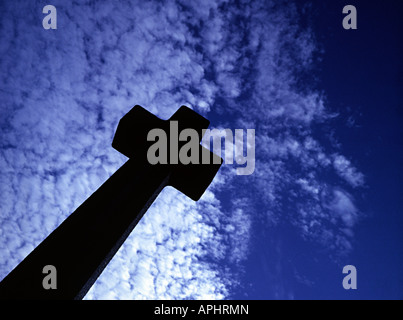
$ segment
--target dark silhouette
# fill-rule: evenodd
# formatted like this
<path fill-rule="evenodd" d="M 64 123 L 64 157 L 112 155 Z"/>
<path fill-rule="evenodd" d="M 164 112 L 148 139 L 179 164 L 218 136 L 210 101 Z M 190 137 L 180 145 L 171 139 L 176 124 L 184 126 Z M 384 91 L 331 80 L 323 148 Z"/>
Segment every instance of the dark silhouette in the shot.
<path fill-rule="evenodd" d="M 183 106 L 168 120 L 161 120 L 140 106 L 134 106 L 120 121 L 113 141 L 112 146 L 130 159 L 119 169 L 16 267 L 0 284 L 0 299 L 82 299 L 130 233 L 164 187 L 170 184 L 197 202 L 215 176 L 221 165 L 222 159 L 219 164 L 192 164 L 163 164 L 151 165 L 147 160 L 147 151 L 152 142 L 147 141 L 147 133 L 154 128 L 160 128 L 169 133 L 169 120 L 178 121 L 179 132 L 188 127 L 197 131 L 201 140 L 202 130 L 208 127 L 209 121 L 189 108 Z M 53 265 L 57 271 L 57 289 L 44 289 L 42 282 L 46 276 L 42 270 L 47 265 Z M 201 157 L 203 147 L 199 144 Z M 217 156 L 210 153 L 212 158 Z M 187 142 L 179 142 L 183 145 Z"/>

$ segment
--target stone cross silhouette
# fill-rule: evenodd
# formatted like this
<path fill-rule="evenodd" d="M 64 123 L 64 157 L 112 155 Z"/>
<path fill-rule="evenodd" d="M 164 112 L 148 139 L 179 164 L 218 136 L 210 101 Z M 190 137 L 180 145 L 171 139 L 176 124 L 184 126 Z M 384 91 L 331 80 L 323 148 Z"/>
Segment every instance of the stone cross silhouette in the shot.
<path fill-rule="evenodd" d="M 200 198 L 213 179 L 221 165 L 222 159 L 200 145 L 203 132 L 209 125 L 209 121 L 194 111 L 184 106 L 178 109 L 169 120 L 162 120 L 139 106 L 134 106 L 120 121 L 113 140 L 112 146 L 130 159 L 120 168 L 17 266 L 0 282 L 0 298 L 7 299 L 82 299 L 122 244 L 164 187 L 169 185 L 174 187 L 195 201 Z M 152 143 L 147 138 L 151 129 L 160 128 L 166 132 L 170 142 L 179 143 L 176 148 L 168 148 L 168 160 L 186 141 L 178 141 L 177 133 L 169 132 L 170 121 L 176 121 L 178 132 L 188 128 L 195 130 L 199 135 L 199 156 L 209 154 L 211 160 L 209 165 L 204 162 L 186 164 L 178 163 L 158 164 L 152 165 L 147 159 L 147 151 Z M 46 266 L 53 266 L 56 271 L 56 288 L 45 288 Z"/>

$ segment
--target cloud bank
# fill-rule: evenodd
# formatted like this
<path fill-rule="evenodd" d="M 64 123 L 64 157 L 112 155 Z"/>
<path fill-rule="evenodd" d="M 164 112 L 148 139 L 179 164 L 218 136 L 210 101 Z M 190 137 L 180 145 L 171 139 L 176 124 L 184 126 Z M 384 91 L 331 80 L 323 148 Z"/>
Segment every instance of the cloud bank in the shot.
<path fill-rule="evenodd" d="M 53 2 L 58 11 L 58 30 L 42 29 L 42 6 L 36 2 L 18 3 L 6 0 L 2 5 L 0 32 L 1 45 L 0 186 L 0 278 L 2 278 L 94 191 L 126 160 L 109 146 L 119 119 L 135 104 L 141 105 L 165 120 L 183 103 L 211 119 L 215 127 L 252 128 L 256 130 L 256 172 L 246 180 L 237 177 L 233 167 L 224 167 L 200 202 L 195 203 L 171 188 L 164 190 L 86 296 L 87 299 L 221 299 L 231 297 L 231 290 L 239 284 L 245 260 L 252 244 L 251 235 L 258 224 L 268 221 L 272 225 L 284 220 L 290 222 L 306 240 L 317 242 L 337 252 L 345 253 L 351 250 L 351 241 L 359 213 L 349 190 L 364 185 L 364 175 L 338 150 L 329 150 L 318 141 L 312 129 L 333 117 L 325 106 L 322 93 L 300 83 L 299 75 L 310 73 L 317 44 L 311 32 L 298 26 L 298 11 L 295 5 L 280 1 L 175 1 Z"/>

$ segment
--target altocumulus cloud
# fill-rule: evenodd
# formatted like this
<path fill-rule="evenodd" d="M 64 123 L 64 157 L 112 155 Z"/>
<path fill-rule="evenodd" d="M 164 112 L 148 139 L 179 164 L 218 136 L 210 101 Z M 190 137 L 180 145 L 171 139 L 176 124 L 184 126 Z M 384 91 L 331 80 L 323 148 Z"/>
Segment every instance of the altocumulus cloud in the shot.
<path fill-rule="evenodd" d="M 231 167 L 224 167 L 199 203 L 194 203 L 171 188 L 165 189 L 86 296 L 87 299 L 129 299 L 190 298 L 219 299 L 231 297 L 231 289 L 236 286 L 250 247 L 251 234 L 256 223 L 267 221 L 274 225 L 283 219 L 290 221 L 304 237 L 327 246 L 332 242 L 332 250 L 343 253 L 351 249 L 352 230 L 360 214 L 348 189 L 363 186 L 364 177 L 339 150 L 328 151 L 316 140 L 311 128 L 331 118 L 320 93 L 298 85 L 298 73 L 310 71 L 316 46 L 312 33 L 297 26 L 298 16 L 294 6 L 281 1 L 170 1 L 148 2 L 140 1 L 78 2 L 52 1 L 58 10 L 58 29 L 50 32 L 42 29 L 42 5 L 35 2 L 2 1 L 0 31 L 1 46 L 0 185 L 0 275 L 1 279 L 118 168 L 126 159 L 110 147 L 114 131 L 120 118 L 136 103 L 163 118 L 167 118 L 183 103 L 214 119 L 214 126 L 256 129 L 256 171 L 247 180 L 238 178 Z M 336 180 L 329 184 L 322 173 L 334 174 Z M 348 182 L 346 186 L 338 186 L 337 177 Z"/>

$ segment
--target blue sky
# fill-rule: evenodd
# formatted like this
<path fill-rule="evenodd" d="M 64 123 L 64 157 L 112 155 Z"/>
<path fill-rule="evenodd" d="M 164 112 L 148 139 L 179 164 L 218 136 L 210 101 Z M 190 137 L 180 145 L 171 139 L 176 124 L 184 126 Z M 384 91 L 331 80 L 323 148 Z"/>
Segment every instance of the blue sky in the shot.
<path fill-rule="evenodd" d="M 71 3 L 64 1 L 3 1 L 0 5 L 0 84 L 0 280 L 127 160 L 110 146 L 119 119 L 137 103 L 165 120 L 183 103 L 208 118 L 214 128 L 256 129 L 256 169 L 251 176 L 236 176 L 235 166 L 225 165 L 201 200 L 195 203 L 170 187 L 163 191 L 88 293 L 86 299 L 396 299 L 403 298 L 401 188 L 402 138 L 401 125 L 402 47 L 398 37 L 401 27 L 401 4 L 397 1 L 372 2 L 354 1 L 358 14 L 358 30 L 343 30 L 342 25 L 344 1 L 116 1 L 112 2 L 82 1 Z M 358 290 L 347 291 L 342 288 L 342 267 L 353 264 L 358 271 Z M 57 30 L 44 30 L 42 7 L 52 3 L 57 9 Z"/>

